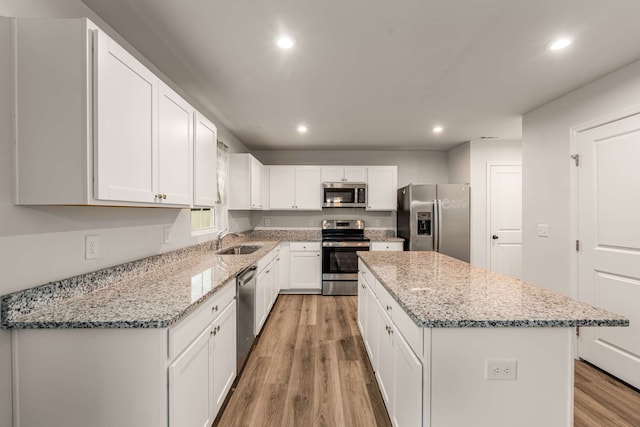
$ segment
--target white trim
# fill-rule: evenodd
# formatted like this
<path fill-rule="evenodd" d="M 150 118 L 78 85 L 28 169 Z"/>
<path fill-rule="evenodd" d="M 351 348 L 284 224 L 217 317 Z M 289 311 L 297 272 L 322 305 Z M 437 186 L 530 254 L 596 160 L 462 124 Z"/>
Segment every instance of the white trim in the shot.
<path fill-rule="evenodd" d="M 19 380 L 18 347 L 18 331 L 14 328 L 11 332 L 11 368 L 12 402 L 12 423 L 13 427 L 20 427 L 19 394 Z"/>

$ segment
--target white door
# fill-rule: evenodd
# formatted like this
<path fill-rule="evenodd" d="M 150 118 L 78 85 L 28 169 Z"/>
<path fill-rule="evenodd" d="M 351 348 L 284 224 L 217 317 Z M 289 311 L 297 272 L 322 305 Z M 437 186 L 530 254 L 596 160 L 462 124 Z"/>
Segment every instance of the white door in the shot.
<path fill-rule="evenodd" d="M 522 262 L 522 165 L 500 165 L 488 164 L 488 171 L 488 229 L 489 233 L 488 238 L 489 246 L 490 270 L 516 278 L 521 278 Z"/>
<path fill-rule="evenodd" d="M 320 168 L 312 166 L 295 167 L 295 201 L 296 209 L 313 210 L 322 210 L 322 188 L 320 172 Z"/>
<path fill-rule="evenodd" d="M 217 188 L 217 128 L 201 114 L 196 111 L 195 115 L 194 138 L 194 159 L 193 163 L 194 171 L 194 205 L 199 206 L 210 207 L 215 205 L 218 199 Z"/>
<path fill-rule="evenodd" d="M 636 115 L 581 132 L 577 136 L 577 141 L 580 163 L 578 170 L 578 235 L 581 247 L 578 257 L 578 295 L 580 300 L 624 316 L 630 319 L 630 327 L 594 328 L 584 328 L 580 330 L 579 356 L 631 384 L 640 388 L 640 229 L 638 222 L 640 215 L 640 170 L 637 160 L 640 156 L 640 115 Z"/>
<path fill-rule="evenodd" d="M 393 166 L 381 166 L 379 167 L 369 167 L 367 171 L 367 210 L 374 210 L 393 211 L 397 210 L 397 167 Z"/>
<path fill-rule="evenodd" d="M 290 289 L 321 290 L 321 260 L 319 251 L 290 251 Z"/>
<path fill-rule="evenodd" d="M 231 388 L 236 376 L 236 305 L 235 302 L 229 305 L 218 317 L 212 326 L 211 334 L 213 335 L 211 342 L 212 348 L 211 352 L 212 356 L 212 397 L 213 413 L 212 418 L 214 420 L 223 403 L 227 394 Z"/>
<path fill-rule="evenodd" d="M 251 209 L 263 209 L 262 194 L 262 182 L 263 166 L 258 160 L 251 156 L 250 163 L 250 193 Z"/>
<path fill-rule="evenodd" d="M 159 110 L 158 155 L 158 192 L 163 195 L 161 201 L 165 203 L 190 205 L 192 201 L 192 140 L 193 108 L 183 99 L 165 84 L 161 82 L 159 86 Z"/>
<path fill-rule="evenodd" d="M 269 166 L 269 203 L 270 209 L 274 209 L 287 210 L 294 209 L 295 203 L 295 168 L 290 166 Z"/>
<path fill-rule="evenodd" d="M 95 139 L 97 178 L 96 186 L 98 199 L 140 202 L 154 202 L 157 189 L 157 112 L 158 80 L 156 76 L 104 33 L 99 30 L 96 40 L 97 63 L 96 70 L 96 84 Z"/>

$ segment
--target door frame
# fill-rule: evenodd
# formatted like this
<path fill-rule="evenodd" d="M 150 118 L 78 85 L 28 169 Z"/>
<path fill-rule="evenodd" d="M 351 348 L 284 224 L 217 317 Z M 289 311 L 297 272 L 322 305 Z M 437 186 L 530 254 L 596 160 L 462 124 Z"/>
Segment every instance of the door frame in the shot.
<path fill-rule="evenodd" d="M 494 166 L 520 166 L 522 169 L 522 162 L 486 162 L 486 192 L 485 197 L 486 209 L 485 240 L 486 262 L 486 268 L 491 271 L 491 237 L 492 233 L 491 228 L 491 168 Z M 522 194 L 522 185 L 521 187 L 521 196 Z M 521 221 L 521 228 L 523 225 Z"/>
<path fill-rule="evenodd" d="M 575 251 L 575 242 L 579 239 L 578 196 L 579 183 L 578 178 L 578 167 L 575 166 L 575 161 L 571 156 L 578 153 L 578 135 L 582 132 L 623 119 L 640 114 L 640 104 L 614 112 L 569 128 L 570 134 L 568 164 L 569 170 L 569 240 L 567 243 L 567 247 L 570 252 L 569 291 L 569 297 L 578 300 L 580 295 L 579 288 L 579 257 L 580 251 Z M 575 360 L 579 355 L 579 340 L 577 334 L 574 338 L 573 353 Z"/>

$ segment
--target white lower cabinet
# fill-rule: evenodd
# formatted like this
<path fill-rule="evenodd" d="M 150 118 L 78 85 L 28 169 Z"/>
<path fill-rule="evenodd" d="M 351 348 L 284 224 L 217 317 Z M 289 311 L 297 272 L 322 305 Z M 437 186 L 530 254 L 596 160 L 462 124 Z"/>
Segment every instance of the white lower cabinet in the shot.
<path fill-rule="evenodd" d="M 256 279 L 256 283 L 254 327 L 255 336 L 259 334 L 277 297 L 279 290 L 279 275 L 280 249 L 279 246 L 258 262 L 258 273 Z"/>
<path fill-rule="evenodd" d="M 416 354 L 416 352 L 405 338 L 401 329 L 390 317 L 390 311 L 381 305 L 388 298 L 388 294 L 376 280 L 368 269 L 360 261 L 359 266 L 358 320 L 365 347 L 369 355 L 382 396 L 393 425 L 397 427 L 421 426 L 423 419 L 423 362 Z M 409 328 L 408 333 L 414 333 Z"/>
<path fill-rule="evenodd" d="M 290 242 L 290 290 L 298 290 L 321 291 L 321 242 Z"/>
<path fill-rule="evenodd" d="M 184 318 L 167 328 L 151 328 L 21 329 L 12 331 L 12 339 L 15 344 L 12 368 L 14 372 L 13 392 L 16 400 L 16 426 L 39 426 L 60 427 L 75 426 L 198 427 L 211 426 L 236 376 L 236 290 L 235 279 L 231 279 L 211 297 Z"/>

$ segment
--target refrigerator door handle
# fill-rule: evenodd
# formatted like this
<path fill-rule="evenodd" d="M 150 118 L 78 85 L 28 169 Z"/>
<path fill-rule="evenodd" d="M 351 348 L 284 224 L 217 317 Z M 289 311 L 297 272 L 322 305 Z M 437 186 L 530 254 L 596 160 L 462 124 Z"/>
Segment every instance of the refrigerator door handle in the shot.
<path fill-rule="evenodd" d="M 439 200 L 435 199 L 433 202 L 433 232 L 434 236 L 433 237 L 433 250 L 439 253 L 440 245 L 440 217 Z"/>

